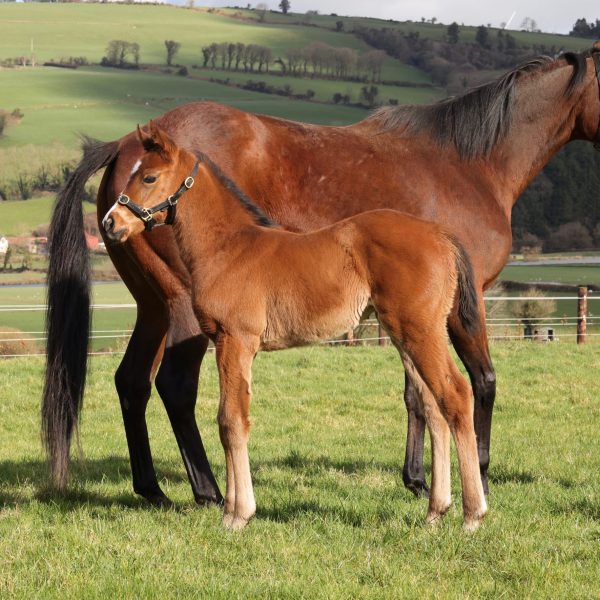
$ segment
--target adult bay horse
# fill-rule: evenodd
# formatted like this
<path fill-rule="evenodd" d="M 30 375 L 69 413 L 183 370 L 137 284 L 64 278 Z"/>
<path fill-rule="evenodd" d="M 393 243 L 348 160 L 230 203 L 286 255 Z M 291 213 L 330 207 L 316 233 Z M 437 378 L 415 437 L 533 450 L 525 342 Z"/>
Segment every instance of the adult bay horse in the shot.
<path fill-rule="evenodd" d="M 110 240 L 119 243 L 145 231 L 150 220 L 173 225 L 176 241 L 190 276 L 194 311 L 202 330 L 215 344 L 220 386 L 218 421 L 227 470 L 223 526 L 240 530 L 256 512 L 248 453 L 252 363 L 258 350 L 275 350 L 313 343 L 344 332 L 357 325 L 368 302 L 372 303 L 382 323 L 401 355 L 405 368 L 422 393 L 423 410 L 432 441 L 432 481 L 427 522 L 438 521 L 450 506 L 450 469 L 449 430 L 455 438 L 463 492 L 464 527 L 469 530 L 477 528 L 487 509 L 479 468 L 470 387 L 451 359 L 447 342 L 447 319 L 456 295 L 461 324 L 468 332 L 477 322 L 477 306 L 470 261 L 459 243 L 442 227 L 390 209 L 371 210 L 309 233 L 295 233 L 272 227 L 267 217 L 244 196 L 235 192 L 215 164 L 206 157 L 179 148 L 161 129 L 150 122 L 149 131 L 137 130 L 145 152 L 126 186 L 101 223 Z"/>
<path fill-rule="evenodd" d="M 511 246 L 511 210 L 519 195 L 548 161 L 566 143 L 577 138 L 600 143 L 600 47 L 583 54 L 568 53 L 556 59 L 539 58 L 513 70 L 497 80 L 460 96 L 431 105 L 388 107 L 349 127 L 314 126 L 246 113 L 218 104 L 194 103 L 167 112 L 155 121 L 181 147 L 208 154 L 269 216 L 291 231 L 309 231 L 369 209 L 390 207 L 445 225 L 460 241 L 471 257 L 478 294 L 479 326 L 472 335 L 464 330 L 454 309 L 449 318 L 450 337 L 471 378 L 475 398 L 474 413 L 481 473 L 486 491 L 495 376 L 487 345 L 483 291 L 494 281 L 507 260 Z M 129 345 L 115 378 L 122 410 L 131 460 L 134 490 L 156 504 L 167 500 L 158 483 L 151 455 L 144 415 L 154 377 L 178 441 L 196 501 L 220 502 L 221 496 L 209 466 L 194 417 L 199 369 L 207 345 L 194 316 L 190 294 L 190 276 L 179 255 L 171 228 L 162 226 L 107 250 L 138 305 L 137 319 Z M 43 427 L 55 483 L 65 485 L 71 436 L 80 408 L 85 379 L 89 291 L 80 199 L 85 180 L 100 168 L 107 166 L 98 196 L 98 213 L 100 221 L 124 187 L 144 148 L 134 132 L 115 142 L 87 144 L 82 161 L 58 199 L 52 223 L 49 279 L 48 358 L 43 406 Z M 404 398 L 409 414 L 406 453 L 403 475 L 406 486 L 416 492 L 427 491 L 422 463 L 425 421 L 419 407 L 419 390 L 407 372 Z"/>

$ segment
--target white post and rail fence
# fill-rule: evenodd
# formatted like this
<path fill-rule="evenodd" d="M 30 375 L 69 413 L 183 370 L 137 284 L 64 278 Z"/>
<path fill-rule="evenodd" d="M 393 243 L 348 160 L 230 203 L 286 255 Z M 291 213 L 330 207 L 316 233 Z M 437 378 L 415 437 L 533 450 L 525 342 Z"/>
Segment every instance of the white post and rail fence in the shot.
<path fill-rule="evenodd" d="M 489 338 L 493 340 L 511 340 L 522 339 L 536 341 L 556 341 L 562 338 L 576 337 L 577 344 L 584 344 L 592 336 L 600 336 L 600 317 L 588 311 L 589 302 L 600 300 L 600 295 L 590 295 L 587 287 L 579 287 L 577 296 L 550 296 L 544 297 L 557 301 L 576 301 L 577 305 L 576 316 L 544 317 L 528 320 L 535 323 L 532 334 L 523 333 L 518 330 L 523 329 L 522 320 L 517 317 L 504 317 L 488 316 L 487 322 Z M 0 357 L 7 358 L 22 356 L 44 356 L 45 332 L 40 329 L 35 331 L 24 331 L 7 328 L 3 331 L 2 313 L 38 312 L 43 313 L 47 310 L 45 305 L 12 304 L 0 306 Z M 325 344 L 350 346 L 369 344 L 385 346 L 390 340 L 376 318 L 369 318 L 361 322 L 354 330 L 350 331 L 341 339 L 327 340 Z M 122 354 L 125 341 L 131 336 L 131 329 L 92 330 L 90 339 L 97 348 L 101 343 L 96 340 L 121 340 L 120 349 L 111 348 L 89 352 L 93 355 L 102 354 Z M 507 296 L 489 296 L 485 298 L 486 304 L 530 300 L 540 300 L 540 297 Z M 91 307 L 97 311 L 130 309 L 133 315 L 136 308 L 136 304 L 96 304 Z M 15 344 L 20 342 L 35 344 L 37 350 L 24 353 L 1 351 L 9 347 L 9 343 Z"/>

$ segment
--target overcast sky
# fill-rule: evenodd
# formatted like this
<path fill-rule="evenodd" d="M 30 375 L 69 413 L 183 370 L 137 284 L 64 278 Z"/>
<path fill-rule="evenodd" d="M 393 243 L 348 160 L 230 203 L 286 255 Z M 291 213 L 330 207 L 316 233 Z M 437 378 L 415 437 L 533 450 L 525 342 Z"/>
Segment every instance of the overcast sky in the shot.
<path fill-rule="evenodd" d="M 528 17 L 535 20 L 539 28 L 545 32 L 568 33 L 577 19 L 583 17 L 589 20 L 600 19 L 600 1 L 594 0 L 455 0 L 448 1 L 437 0 L 290 0 L 292 12 L 305 12 L 309 10 L 317 10 L 322 14 L 357 15 L 399 20 L 419 20 L 423 17 L 430 19 L 435 16 L 438 21 L 448 24 L 456 20 L 459 24 L 472 25 L 490 24 L 496 27 L 509 21 L 514 12 L 509 28 L 518 29 L 524 18 Z M 196 5 L 216 6 L 247 5 L 247 1 L 196 0 Z M 277 9 L 280 0 L 262 0 L 272 9 Z M 260 0 L 251 0 L 251 5 L 255 6 Z"/>

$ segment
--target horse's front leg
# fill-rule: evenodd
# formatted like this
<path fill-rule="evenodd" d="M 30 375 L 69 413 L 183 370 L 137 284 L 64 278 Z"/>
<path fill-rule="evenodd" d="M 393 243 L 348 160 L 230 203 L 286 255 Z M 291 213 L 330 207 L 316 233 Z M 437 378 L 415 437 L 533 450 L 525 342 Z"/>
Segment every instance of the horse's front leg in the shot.
<path fill-rule="evenodd" d="M 484 490 L 487 496 L 489 492 L 488 481 L 488 470 L 490 458 L 490 442 L 493 410 L 496 393 L 496 376 L 489 352 L 488 342 L 485 321 L 485 309 L 482 295 L 479 301 L 479 322 L 475 335 L 470 335 L 464 330 L 453 312 L 449 321 L 449 332 L 454 347 L 469 375 L 474 393 L 474 422 L 477 439 L 477 444 L 481 477 Z"/>
<path fill-rule="evenodd" d="M 156 378 L 156 386 L 167 411 L 184 463 L 196 502 L 200 504 L 222 504 L 223 498 L 210 466 L 197 424 L 195 413 L 200 366 L 208 345 L 208 339 L 202 335 L 187 295 L 171 305 L 170 325 L 163 359 Z"/>
<path fill-rule="evenodd" d="M 226 494 L 223 521 L 224 526 L 231 529 L 242 529 L 256 512 L 256 506 L 251 477 L 247 445 L 250 427 L 249 410 L 251 395 L 251 369 L 253 360 L 259 345 L 258 339 L 252 338 L 243 338 L 222 334 L 217 337 L 216 344 L 220 386 L 220 401 L 218 415 L 219 433 L 225 454 L 227 474 Z"/>

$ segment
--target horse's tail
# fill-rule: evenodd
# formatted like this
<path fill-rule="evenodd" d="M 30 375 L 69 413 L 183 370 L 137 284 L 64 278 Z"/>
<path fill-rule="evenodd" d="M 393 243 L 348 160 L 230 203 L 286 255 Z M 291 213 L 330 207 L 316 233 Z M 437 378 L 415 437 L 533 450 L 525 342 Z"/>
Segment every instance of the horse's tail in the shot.
<path fill-rule="evenodd" d="M 466 332 L 474 335 L 479 325 L 478 298 L 474 283 L 474 274 L 472 264 L 468 254 L 460 242 L 453 236 L 452 241 L 455 248 L 455 261 L 457 274 L 458 302 L 457 312 L 461 323 Z"/>
<path fill-rule="evenodd" d="M 47 309 L 46 318 L 47 340 L 47 357 L 42 405 L 42 438 L 47 451 L 53 484 L 59 489 L 65 488 L 68 473 L 70 442 L 77 425 L 85 384 L 90 321 L 90 276 L 89 259 L 83 225 L 82 197 L 86 181 L 97 171 L 111 163 L 118 154 L 119 142 L 102 143 L 88 138 L 83 138 L 83 158 L 57 197 L 50 226 L 49 239 L 50 259 L 47 280 Z"/>

